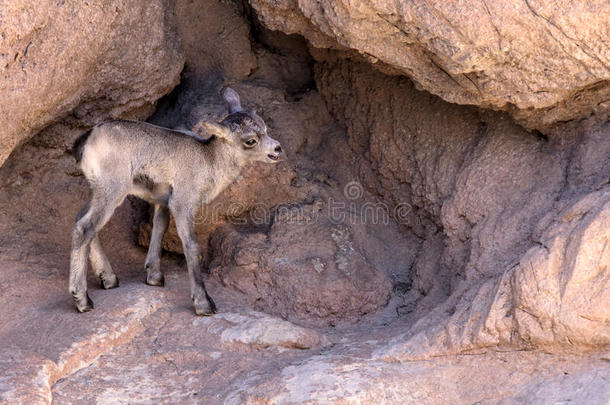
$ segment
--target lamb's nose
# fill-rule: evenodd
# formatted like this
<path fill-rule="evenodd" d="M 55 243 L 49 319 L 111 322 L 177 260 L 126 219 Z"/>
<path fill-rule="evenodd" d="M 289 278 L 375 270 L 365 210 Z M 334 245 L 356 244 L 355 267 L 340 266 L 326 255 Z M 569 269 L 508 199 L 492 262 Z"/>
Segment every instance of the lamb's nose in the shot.
<path fill-rule="evenodd" d="M 278 145 L 277 147 L 276 145 L 275 152 L 279 154 L 280 152 L 281 154 L 282 150 L 281 146 Z"/>

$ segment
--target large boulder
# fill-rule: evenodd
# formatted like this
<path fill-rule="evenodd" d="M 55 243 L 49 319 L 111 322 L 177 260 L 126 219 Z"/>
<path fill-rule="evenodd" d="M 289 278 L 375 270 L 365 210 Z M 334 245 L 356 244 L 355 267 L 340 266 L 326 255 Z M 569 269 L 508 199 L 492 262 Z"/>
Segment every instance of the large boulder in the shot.
<path fill-rule="evenodd" d="M 77 125 L 91 125 L 110 117 L 144 118 L 151 113 L 156 100 L 173 89 L 179 81 L 184 62 L 184 55 L 173 22 L 172 2 L 165 0 L 100 1 L 78 2 L 38 2 L 24 0 L 7 2 L 0 9 L 1 32 L 0 39 L 0 118 L 2 125 L 0 129 L 0 165 L 4 162 L 13 149 L 50 124 L 68 117 Z"/>
<path fill-rule="evenodd" d="M 379 357 L 391 360 L 425 358 L 432 354 L 446 354 L 492 346 L 516 347 L 530 349 L 541 348 L 546 351 L 589 350 L 607 346 L 610 342 L 610 309 L 607 304 L 610 300 L 609 281 L 610 245 L 610 187 L 606 186 L 544 216 L 536 226 L 533 238 L 533 246 L 524 253 L 515 264 L 507 268 L 501 276 L 492 278 L 478 286 L 474 298 L 456 303 L 454 314 L 449 319 L 420 330 L 416 334 L 401 335 L 376 352 Z"/>
<path fill-rule="evenodd" d="M 341 223 L 333 223 L 325 209 L 325 204 L 320 199 L 311 204 L 300 204 L 289 207 L 282 207 L 274 213 L 271 227 L 265 232 L 240 231 L 234 227 L 226 226 L 218 228 L 212 235 L 210 243 L 213 255 L 211 274 L 220 279 L 222 283 L 243 293 L 254 308 L 277 314 L 287 319 L 318 325 L 334 325 L 356 321 L 364 315 L 375 311 L 387 304 L 391 291 L 391 284 L 386 276 L 372 265 L 354 243 L 353 237 L 349 227 Z"/>
<path fill-rule="evenodd" d="M 478 105 L 482 107 L 509 111 L 516 119 L 529 128 L 543 129 L 554 123 L 587 116 L 594 112 L 606 115 L 610 109 L 610 53 L 606 39 L 610 33 L 610 6 L 603 0 L 547 2 L 532 0 L 516 3 L 499 0 L 447 2 L 443 1 L 380 2 L 376 1 L 250 0 L 260 19 L 271 29 L 304 35 L 315 47 L 357 51 L 386 72 L 408 75 L 418 86 L 453 103 Z"/>

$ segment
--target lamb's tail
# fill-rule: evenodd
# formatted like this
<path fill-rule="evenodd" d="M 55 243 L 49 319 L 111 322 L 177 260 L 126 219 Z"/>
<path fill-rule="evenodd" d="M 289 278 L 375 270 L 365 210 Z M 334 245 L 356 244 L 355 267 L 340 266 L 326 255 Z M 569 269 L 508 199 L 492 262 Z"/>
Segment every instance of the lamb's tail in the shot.
<path fill-rule="evenodd" d="M 91 128 L 79 136 L 75 141 L 70 151 L 70 152 L 77 162 L 81 162 L 84 147 L 86 143 L 94 128 Z"/>

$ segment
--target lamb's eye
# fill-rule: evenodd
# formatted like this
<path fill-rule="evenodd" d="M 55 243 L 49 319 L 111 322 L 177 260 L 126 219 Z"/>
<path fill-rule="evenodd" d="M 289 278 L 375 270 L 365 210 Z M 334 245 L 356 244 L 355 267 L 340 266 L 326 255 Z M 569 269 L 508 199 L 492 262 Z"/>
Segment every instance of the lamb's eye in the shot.
<path fill-rule="evenodd" d="M 245 141 L 245 145 L 249 147 L 254 147 L 252 146 L 256 145 L 257 141 L 255 138 L 248 139 L 250 140 Z"/>

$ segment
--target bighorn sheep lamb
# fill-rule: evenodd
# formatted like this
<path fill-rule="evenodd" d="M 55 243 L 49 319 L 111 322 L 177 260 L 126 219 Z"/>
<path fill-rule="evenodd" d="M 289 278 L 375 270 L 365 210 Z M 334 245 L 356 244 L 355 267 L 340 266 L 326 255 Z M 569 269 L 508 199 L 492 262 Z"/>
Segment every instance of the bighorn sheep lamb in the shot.
<path fill-rule="evenodd" d="M 164 277 L 160 269 L 161 242 L 169 222 L 169 211 L 173 214 L 186 258 L 193 306 L 197 316 L 215 313 L 215 304 L 206 291 L 202 274 L 202 258 L 194 230 L 194 218 L 200 203 L 208 204 L 233 181 L 248 162 L 258 161 L 276 163 L 282 153 L 280 143 L 268 136 L 266 124 L 255 112 L 242 110 L 239 95 L 228 87 L 223 93 L 230 114 L 219 123 L 203 122 L 197 124 L 202 133 L 209 136 L 206 140 L 193 132 L 168 129 L 143 122 L 118 120 L 101 123 L 82 135 L 75 141 L 72 151 L 91 187 L 91 198 L 78 215 L 73 235 L 70 263 L 69 289 L 79 313 L 93 310 L 93 303 L 87 293 L 86 275 L 88 257 L 96 275 L 100 277 L 102 287 L 108 289 L 118 287 L 118 281 L 102 249 L 97 234 L 127 195 L 134 195 L 154 205 L 153 229 L 145 265 L 147 272 L 146 284 L 163 287 Z"/>

